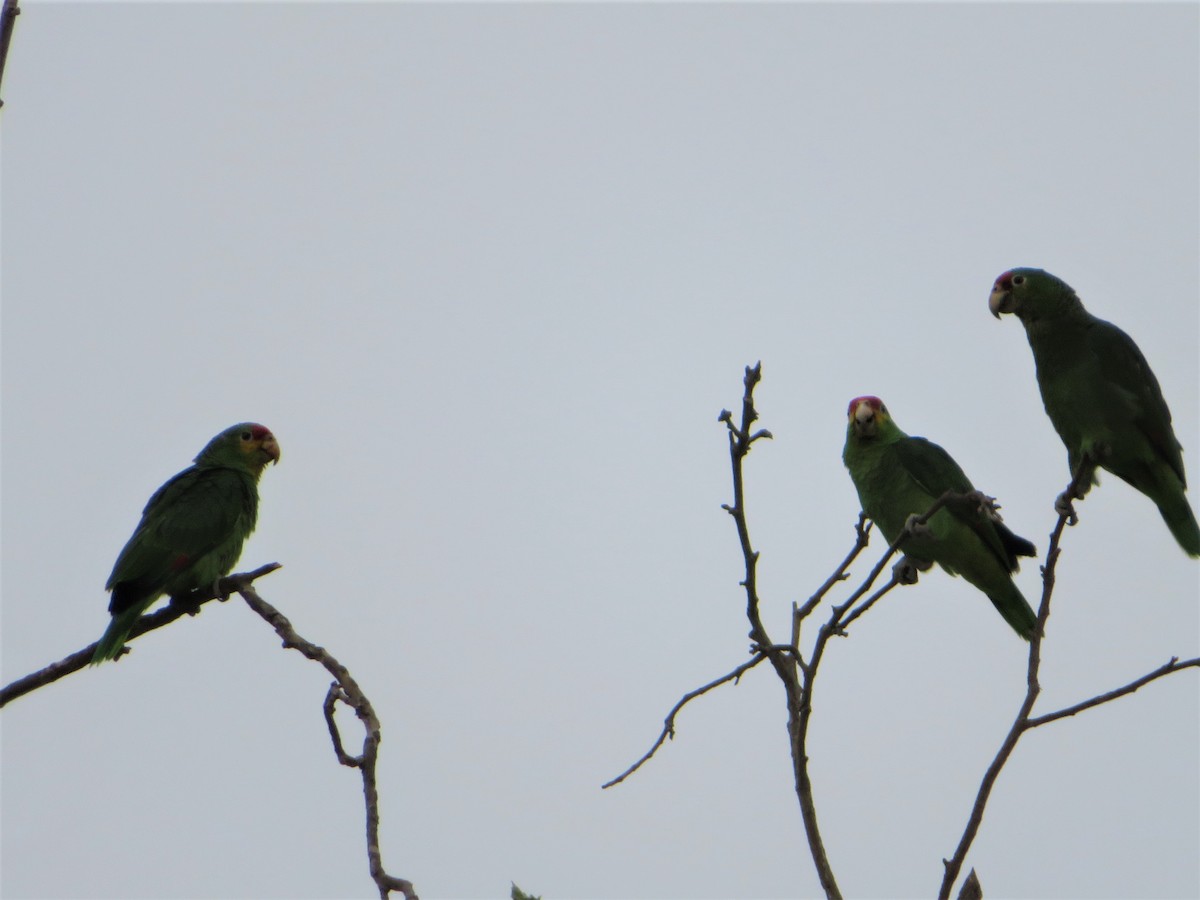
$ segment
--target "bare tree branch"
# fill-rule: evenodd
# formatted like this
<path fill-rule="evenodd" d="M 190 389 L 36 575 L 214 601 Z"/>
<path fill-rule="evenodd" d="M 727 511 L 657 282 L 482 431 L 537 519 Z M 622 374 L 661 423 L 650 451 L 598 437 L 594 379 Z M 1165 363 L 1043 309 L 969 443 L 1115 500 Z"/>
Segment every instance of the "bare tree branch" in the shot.
<path fill-rule="evenodd" d="M 270 624 L 282 640 L 284 649 L 295 649 L 307 658 L 322 665 L 334 678 L 323 704 L 323 710 L 338 761 L 343 765 L 358 769 L 362 777 L 366 818 L 366 839 L 370 875 L 377 885 L 381 900 L 387 900 L 392 891 L 398 891 L 408 900 L 419 900 L 411 882 L 388 874 L 383 867 L 379 842 L 379 802 L 376 778 L 376 765 L 381 735 L 380 722 L 371 704 L 347 669 L 328 651 L 300 637 L 286 617 L 259 596 L 249 582 L 238 586 L 237 591 L 254 612 Z M 346 753 L 334 715 L 337 702 L 343 702 L 352 708 L 366 730 L 362 752 L 357 758 Z"/>
<path fill-rule="evenodd" d="M 1034 718 L 1030 715 L 1040 693 L 1039 675 L 1042 643 L 1056 579 L 1055 572 L 1060 550 L 1059 545 L 1064 528 L 1069 524 L 1074 525 L 1078 520 L 1070 500 L 1081 498 L 1080 490 L 1090 479 L 1092 471 L 1084 460 L 1067 488 L 1054 504 L 1060 515 L 1051 534 L 1045 562 L 1042 567 L 1043 588 L 1035 630 L 1030 643 L 1027 671 L 1027 690 L 1016 716 L 997 753 L 985 772 L 963 833 L 953 856 L 943 860 L 944 872 L 938 900 L 947 900 L 973 841 L 978 832 L 990 794 L 1000 773 L 1015 749 L 1020 737 L 1028 730 L 1078 713 L 1130 694 L 1151 681 L 1191 667 L 1200 667 L 1200 658 L 1180 662 L 1174 657 L 1166 664 L 1127 685 L 1066 708 Z M 963 884 L 962 893 L 967 893 L 969 884 Z"/>
<path fill-rule="evenodd" d="M 744 673 L 766 659 L 765 653 L 757 653 L 747 662 L 739 666 L 731 672 L 711 682 L 684 695 L 671 710 L 665 719 L 663 731 L 647 753 L 621 774 L 601 786 L 603 790 L 616 785 L 631 775 L 652 757 L 667 739 L 674 739 L 674 724 L 676 716 L 686 703 L 729 681 L 737 682 Z"/>
<path fill-rule="evenodd" d="M 168 605 L 137 620 L 126 640 L 127 644 L 143 634 L 162 627 L 186 615 L 196 615 L 203 604 L 215 599 L 225 600 L 243 584 L 250 584 L 256 579 L 281 568 L 279 563 L 269 563 L 250 572 L 229 575 L 218 582 L 217 590 L 203 589 L 181 598 L 173 598 Z M 0 708 L 15 699 L 58 680 L 87 666 L 91 661 L 98 641 L 36 672 L 18 679 L 0 690 Z M 122 652 L 122 657 L 131 650 L 127 646 Z"/>
<path fill-rule="evenodd" d="M 4 70 L 11 40 L 11 36 L 16 18 L 21 12 L 17 0 L 3 0 L 3 5 L 0 11 L 0 84 L 2 84 Z M 0 100 L 0 107 L 3 107 L 3 100 Z"/>
<path fill-rule="evenodd" d="M 852 548 L 835 571 L 809 599 L 801 606 L 793 605 L 793 646 L 798 646 L 800 622 L 812 612 L 832 587 L 849 578 L 849 567 L 869 542 L 869 534 L 873 524 L 867 518 L 865 514 L 860 512 L 855 528 L 856 542 Z"/>
<path fill-rule="evenodd" d="M 238 593 L 252 609 L 271 625 L 282 639 L 284 648 L 295 649 L 308 658 L 321 664 L 335 679 L 325 698 L 323 709 L 336 756 L 342 765 L 359 769 L 363 780 L 369 871 L 384 900 L 395 890 L 409 900 L 419 900 L 411 882 L 389 875 L 383 868 L 379 844 L 379 802 L 375 770 L 381 734 L 380 723 L 371 705 L 350 673 L 328 651 L 301 638 L 286 617 L 259 596 L 252 585 L 255 580 L 280 568 L 279 563 L 270 563 L 250 572 L 232 574 L 219 581 L 214 592 L 211 588 L 173 599 L 167 606 L 138 620 L 130 632 L 129 641 L 189 614 L 195 615 L 203 604 L 213 599 L 226 600 L 231 593 Z M 0 705 L 53 682 L 88 665 L 97 645 L 93 644 L 63 659 L 12 683 L 0 691 Z M 334 715 L 337 702 L 343 702 L 353 709 L 366 730 L 362 753 L 354 757 L 346 752 Z"/>
<path fill-rule="evenodd" d="M 1121 687 L 1057 711 L 1030 718 L 1025 725 L 1026 731 L 1063 718 L 1069 717 L 1132 693 L 1152 681 L 1187 668 L 1200 668 L 1200 657 L 1182 661 L 1173 656 L 1171 660 L 1149 673 Z"/>
<path fill-rule="evenodd" d="M 874 604 L 895 587 L 902 583 L 894 576 L 886 584 L 877 590 L 866 600 L 851 612 L 841 623 L 841 632 L 844 634 L 846 628 L 854 621 L 869 610 Z"/>
<path fill-rule="evenodd" d="M 734 519 L 744 559 L 745 579 L 741 583 L 746 593 L 747 615 L 751 627 L 749 636 L 758 650 L 766 655 L 784 686 L 788 710 L 788 722 L 795 786 L 810 850 L 822 888 L 829 900 L 840 900 L 841 895 L 820 834 L 813 796 L 805 745 L 806 726 L 811 707 L 808 689 L 815 674 L 815 659 L 803 670 L 806 684 L 802 686 L 799 672 L 800 654 L 786 652 L 771 640 L 761 619 L 756 582 L 756 568 L 759 555 L 753 548 L 747 524 L 743 471 L 743 462 L 755 441 L 772 435 L 763 429 L 752 434 L 751 427 L 758 418 L 752 395 L 761 378 L 761 362 L 745 369 L 741 424 L 734 426 L 732 413 L 723 410 L 719 418 L 728 428 L 734 499 L 733 505 L 724 507 Z M 794 623 L 792 631 L 798 639 L 797 627 Z"/>
<path fill-rule="evenodd" d="M 1040 651 L 1055 581 L 1055 569 L 1060 552 L 1059 545 L 1062 533 L 1072 513 L 1064 511 L 1059 516 L 1051 535 L 1045 562 L 1042 567 L 1043 587 L 1036 624 L 1030 643 L 1027 670 L 1027 690 L 1017 714 L 996 755 L 985 772 L 965 828 L 953 856 L 948 860 L 943 860 L 944 874 L 938 900 L 948 900 L 951 890 L 981 824 L 984 810 L 998 776 L 1015 748 L 1040 691 L 1038 676 L 1040 665 Z M 1072 491 L 1076 478 L 1067 490 Z"/>
<path fill-rule="evenodd" d="M 752 394 L 761 378 L 761 363 L 745 369 L 741 422 L 735 425 L 733 414 L 724 409 L 718 417 L 728 430 L 734 499 L 732 504 L 722 505 L 735 521 L 746 574 L 740 585 L 744 588 L 754 658 L 726 675 L 684 696 L 667 715 L 662 732 L 650 750 L 620 776 L 603 787 L 618 784 L 648 761 L 667 739 L 674 737 L 674 718 L 685 703 L 728 681 L 732 680 L 767 658 L 784 686 L 788 707 L 788 728 L 794 780 L 807 840 L 822 888 L 828 898 L 840 898 L 841 894 L 821 838 L 808 766 L 807 734 L 812 712 L 812 692 L 821 660 L 830 637 L 846 635 L 846 626 L 869 610 L 884 595 L 901 582 L 895 577 L 850 612 L 870 588 L 889 560 L 911 532 L 907 529 L 891 544 L 865 580 L 844 603 L 832 606 L 829 619 L 819 627 L 808 662 L 804 660 L 800 648 L 801 626 L 835 585 L 849 578 L 849 567 L 867 545 L 872 526 L 861 513 L 855 526 L 855 543 L 841 563 L 812 596 L 802 604 L 793 603 L 790 640 L 786 645 L 772 641 L 762 621 L 756 579 L 759 554 L 752 546 L 746 513 L 743 464 L 755 441 L 772 436 L 768 430 L 751 430 L 758 417 Z M 947 491 L 922 515 L 913 519 L 912 528 L 918 528 L 949 502 L 968 497 Z M 972 502 L 991 502 L 980 495 L 969 495 Z"/>

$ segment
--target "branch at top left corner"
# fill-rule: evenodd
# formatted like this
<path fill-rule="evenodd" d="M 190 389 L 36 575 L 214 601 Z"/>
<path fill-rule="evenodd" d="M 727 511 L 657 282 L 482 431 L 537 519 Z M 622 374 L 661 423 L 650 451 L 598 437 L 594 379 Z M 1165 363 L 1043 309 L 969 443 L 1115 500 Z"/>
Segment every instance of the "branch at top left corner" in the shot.
<path fill-rule="evenodd" d="M 0 12 L 0 86 L 2 86 L 4 70 L 10 44 L 13 28 L 16 18 L 21 11 L 17 0 L 3 0 L 3 6 Z M 0 106 L 3 106 L 3 100 L 0 98 Z"/>

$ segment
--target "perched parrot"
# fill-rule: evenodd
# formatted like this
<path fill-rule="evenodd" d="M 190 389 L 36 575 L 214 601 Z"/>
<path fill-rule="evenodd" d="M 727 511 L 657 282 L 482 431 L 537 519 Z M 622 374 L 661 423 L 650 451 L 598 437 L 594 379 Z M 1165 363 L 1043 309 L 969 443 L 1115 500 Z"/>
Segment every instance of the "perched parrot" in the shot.
<path fill-rule="evenodd" d="M 1072 477 L 1085 467 L 1078 494 L 1081 498 L 1096 481 L 1096 466 L 1101 466 L 1152 499 L 1177 542 L 1191 557 L 1200 557 L 1200 528 L 1185 495 L 1186 483 L 1181 446 L 1173 431 L 1171 415 L 1154 374 L 1134 341 L 1121 329 L 1088 313 L 1074 291 L 1060 279 L 1040 269 L 1018 268 L 1003 273 L 995 281 L 988 304 L 995 317 L 1013 312 L 1023 323 L 1034 357 L 1037 379 L 1048 416 L 1066 446 Z M 1072 498 L 1063 495 L 1058 506 L 1065 510 Z"/>
<path fill-rule="evenodd" d="M 230 572 L 256 522 L 258 502 L 257 482 L 267 462 L 279 462 L 280 447 L 270 430 L 253 422 L 234 425 L 214 437 L 195 458 L 193 465 L 171 478 L 153 494 L 143 511 L 141 521 L 119 555 L 105 588 L 112 592 L 109 607 L 112 618 L 93 655 L 92 665 L 118 656 L 134 623 L 161 595 L 182 596 L 195 589 L 210 586 Z"/>
<path fill-rule="evenodd" d="M 895 423 L 883 402 L 875 396 L 862 396 L 850 401 L 843 460 L 855 485 L 864 514 L 874 522 L 890 544 L 908 527 L 910 535 L 900 547 L 908 561 L 923 571 L 936 562 L 950 575 L 961 575 L 987 596 L 1005 620 L 1023 639 L 1030 640 L 1036 626 L 1036 615 L 1010 577 L 1019 567 L 1018 556 L 1036 556 L 1036 546 L 1011 532 L 994 513 L 984 509 L 978 497 L 949 503 L 933 515 L 923 529 L 910 529 L 908 519 L 922 514 L 947 490 L 965 494 L 975 490 L 961 468 L 943 448 L 921 437 L 909 437 Z"/>

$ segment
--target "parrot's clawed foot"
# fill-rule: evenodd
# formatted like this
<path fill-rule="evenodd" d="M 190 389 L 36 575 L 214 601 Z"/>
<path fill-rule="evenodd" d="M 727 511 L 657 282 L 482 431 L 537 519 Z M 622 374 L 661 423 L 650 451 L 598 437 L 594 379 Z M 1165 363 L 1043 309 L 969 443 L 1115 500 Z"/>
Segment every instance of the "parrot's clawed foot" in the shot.
<path fill-rule="evenodd" d="M 212 596 L 220 602 L 226 602 L 229 598 L 232 592 L 224 591 L 223 592 L 221 584 L 223 578 L 219 577 L 213 581 L 211 589 Z"/>
<path fill-rule="evenodd" d="M 910 514 L 905 523 L 904 528 L 905 535 L 916 537 L 932 535 L 930 527 L 925 523 L 920 521 L 920 516 L 916 514 Z"/>
<path fill-rule="evenodd" d="M 903 585 L 915 584 L 918 580 L 919 574 L 919 568 L 916 562 L 905 555 L 892 568 L 893 577 L 896 582 Z"/>
<path fill-rule="evenodd" d="M 987 495 L 978 489 L 965 494 L 975 506 L 979 514 L 986 518 L 996 522 L 1003 521 L 998 511 L 1001 507 L 995 502 L 997 498 Z"/>
<path fill-rule="evenodd" d="M 1072 491 L 1068 490 L 1060 494 L 1056 499 L 1054 505 L 1055 510 L 1059 515 L 1067 517 L 1067 524 L 1073 526 L 1079 521 L 1073 505 L 1073 500 L 1076 499 Z"/>
<path fill-rule="evenodd" d="M 199 615 L 201 602 L 198 597 L 198 592 L 194 591 L 190 591 L 183 594 L 171 595 L 169 603 L 173 606 L 183 608 L 185 613 L 190 616 Z"/>

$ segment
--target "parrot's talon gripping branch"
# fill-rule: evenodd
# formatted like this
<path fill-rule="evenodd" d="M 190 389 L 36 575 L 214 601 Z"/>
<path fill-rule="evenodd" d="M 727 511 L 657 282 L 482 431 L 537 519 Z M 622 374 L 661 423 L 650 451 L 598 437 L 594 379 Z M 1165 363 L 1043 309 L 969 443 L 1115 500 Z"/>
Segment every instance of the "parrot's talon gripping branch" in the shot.
<path fill-rule="evenodd" d="M 1054 504 L 1055 512 L 1061 517 L 1066 518 L 1068 525 L 1073 526 L 1078 523 L 1078 516 L 1074 508 L 1072 491 L 1068 490 L 1061 493 L 1056 497 Z"/>
<path fill-rule="evenodd" d="M 1066 525 L 1075 526 L 1079 520 L 1073 501 L 1085 499 L 1087 487 L 1095 477 L 1095 466 L 1086 455 L 1078 466 L 1070 483 L 1065 490 L 1056 497 L 1054 504 L 1054 508 L 1057 514 L 1066 520 Z"/>
<path fill-rule="evenodd" d="M 903 527 L 904 534 L 909 537 L 933 537 L 932 530 L 926 523 L 928 517 L 913 513 L 908 516 Z"/>
<path fill-rule="evenodd" d="M 203 591 L 199 590 L 173 595 L 169 599 L 169 606 L 179 608 L 183 614 L 193 617 L 199 614 L 205 597 L 209 599 L 220 599 L 214 584 L 207 596 Z"/>
<path fill-rule="evenodd" d="M 892 566 L 893 577 L 896 583 L 903 585 L 909 585 L 918 583 L 919 577 L 918 565 L 909 557 L 905 556 Z"/>
<path fill-rule="evenodd" d="M 964 496 L 973 503 L 979 515 L 994 522 L 1001 522 L 1004 520 L 999 513 L 1001 507 L 996 501 L 996 497 L 990 496 L 979 490 L 972 490 Z"/>

